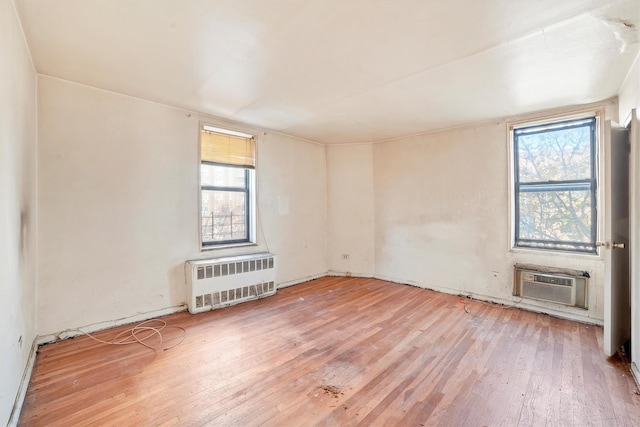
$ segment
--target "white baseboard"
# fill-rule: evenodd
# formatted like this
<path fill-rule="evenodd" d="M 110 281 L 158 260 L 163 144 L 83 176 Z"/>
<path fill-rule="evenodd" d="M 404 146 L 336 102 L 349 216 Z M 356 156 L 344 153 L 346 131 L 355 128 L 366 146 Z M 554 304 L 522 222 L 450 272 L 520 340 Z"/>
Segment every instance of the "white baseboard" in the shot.
<path fill-rule="evenodd" d="M 38 345 L 54 342 L 81 335 L 84 333 L 91 333 L 115 327 L 151 319 L 157 317 L 163 316 L 187 310 L 187 305 L 180 305 L 166 308 L 144 313 L 140 313 L 115 320 L 108 321 L 71 328 L 55 333 L 41 335 L 36 338 Z M 278 288 L 282 288 L 291 286 L 328 276 L 327 272 L 317 274 L 277 284 Z"/>
<path fill-rule="evenodd" d="M 37 336 L 33 341 L 29 356 L 17 394 L 8 425 L 12 427 L 17 426 L 28 387 L 35 364 L 38 347 L 43 344 L 49 343 L 80 335 L 84 333 L 90 333 L 114 327 L 147 320 L 186 310 L 186 305 L 181 305 L 138 314 L 111 321 L 102 322 L 94 324 L 82 326 L 76 329 L 70 329 L 54 334 L 49 334 L 41 336 Z"/>
<path fill-rule="evenodd" d="M 81 335 L 85 333 L 91 333 L 115 327 L 151 319 L 187 310 L 187 305 L 181 305 L 179 306 L 169 307 L 144 313 L 140 313 L 130 316 L 110 321 L 101 322 L 67 329 L 56 333 L 39 336 L 37 338 L 38 345 L 54 342 Z"/>
<path fill-rule="evenodd" d="M 328 275 L 327 272 L 323 272 L 315 275 L 308 276 L 303 278 L 295 279 L 290 281 L 284 282 L 277 284 L 278 289 L 296 285 L 299 284 L 313 280 L 325 277 Z"/>
<path fill-rule="evenodd" d="M 439 286 L 426 286 L 419 283 L 381 275 L 376 275 L 375 278 L 396 283 L 409 285 L 453 295 L 459 295 L 482 301 L 500 304 L 507 306 L 516 307 L 529 311 L 547 314 L 552 316 L 594 325 L 603 326 L 604 322 L 603 319 L 592 318 L 587 315 L 588 311 L 578 308 L 568 307 L 565 309 L 562 307 L 556 308 L 539 305 L 532 301 L 526 300 L 516 297 L 518 299 L 508 299 L 496 297 L 455 289 Z"/>
<path fill-rule="evenodd" d="M 12 427 L 17 425 L 35 363 L 38 347 L 43 344 L 57 341 L 87 333 L 91 333 L 114 327 L 142 321 L 187 310 L 186 304 L 134 315 L 115 320 L 103 322 L 82 326 L 75 329 L 68 329 L 55 334 L 49 334 L 35 337 L 32 346 L 8 425 Z M 507 299 L 493 297 L 439 286 L 428 287 L 419 283 L 382 275 L 364 274 L 355 274 L 351 273 L 349 277 L 371 278 L 428 289 L 439 292 L 455 295 L 463 295 L 478 300 L 506 305 L 577 321 L 599 325 L 603 324 L 602 319 L 596 319 L 573 313 Z M 347 277 L 347 273 L 334 271 L 328 271 L 323 273 L 289 281 L 278 284 L 278 288 L 284 288 L 328 276 Z M 640 369 L 633 361 L 631 367 L 632 375 L 640 388 Z"/>
<path fill-rule="evenodd" d="M 560 306 L 557 308 L 539 305 L 532 301 L 524 301 L 521 299 L 508 299 L 496 297 L 439 286 L 426 286 L 417 282 L 382 275 L 370 274 L 361 274 L 353 273 L 349 276 L 344 272 L 330 270 L 324 273 L 279 284 L 277 288 L 282 288 L 302 283 L 327 276 L 337 277 L 373 278 L 395 283 L 408 285 L 453 295 L 460 295 L 481 301 L 489 302 L 523 309 L 529 311 L 547 314 L 552 316 L 594 325 L 603 326 L 604 322 L 603 319 L 592 318 L 587 315 L 587 311 L 579 308 L 566 307 L 566 309 Z"/>
<path fill-rule="evenodd" d="M 374 278 L 374 275 L 369 273 L 357 273 L 349 272 L 349 273 L 338 271 L 329 270 L 327 273 L 327 276 L 336 277 L 346 277 L 367 278 Z"/>
<path fill-rule="evenodd" d="M 34 367 L 38 348 L 37 338 L 36 336 L 32 344 L 29 355 L 18 390 L 12 411 L 7 426 L 12 427 L 17 426 L 28 388 Z"/>

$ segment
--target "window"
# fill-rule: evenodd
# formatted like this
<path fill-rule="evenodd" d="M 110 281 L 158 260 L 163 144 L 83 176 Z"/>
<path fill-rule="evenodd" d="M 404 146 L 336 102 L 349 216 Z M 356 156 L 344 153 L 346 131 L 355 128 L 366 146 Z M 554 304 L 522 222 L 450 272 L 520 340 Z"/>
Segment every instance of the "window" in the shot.
<path fill-rule="evenodd" d="M 596 252 L 597 219 L 596 200 L 596 117 L 587 118 L 515 128 L 513 132 L 514 176 L 514 247 L 522 247 L 592 253 Z"/>
<path fill-rule="evenodd" d="M 201 154 L 200 175 L 201 197 L 201 240 L 203 248 L 224 244 L 251 242 L 253 238 L 253 210 L 255 170 L 255 136 L 206 125 L 201 126 Z"/>

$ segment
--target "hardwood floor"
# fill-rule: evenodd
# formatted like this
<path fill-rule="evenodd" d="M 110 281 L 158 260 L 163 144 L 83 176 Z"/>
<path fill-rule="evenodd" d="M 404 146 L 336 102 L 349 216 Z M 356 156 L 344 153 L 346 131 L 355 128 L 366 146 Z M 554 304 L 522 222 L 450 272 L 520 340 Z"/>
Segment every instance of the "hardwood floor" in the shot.
<path fill-rule="evenodd" d="M 601 328 L 543 315 L 501 307 L 408 286 L 371 279 L 325 278 L 283 289 L 274 297 L 193 316 L 185 312 L 162 318 L 170 324 L 187 329 L 185 340 L 174 349 L 153 351 L 140 345 L 108 346 L 83 337 L 43 346 L 39 351 L 20 420 L 22 426 L 129 425 L 199 426 L 208 425 L 340 426 L 345 425 L 541 426 L 640 425 L 640 397 L 626 365 L 603 357 Z M 182 331 L 166 329 L 164 346 L 175 343 Z M 106 341 L 126 327 L 95 334 Z"/>

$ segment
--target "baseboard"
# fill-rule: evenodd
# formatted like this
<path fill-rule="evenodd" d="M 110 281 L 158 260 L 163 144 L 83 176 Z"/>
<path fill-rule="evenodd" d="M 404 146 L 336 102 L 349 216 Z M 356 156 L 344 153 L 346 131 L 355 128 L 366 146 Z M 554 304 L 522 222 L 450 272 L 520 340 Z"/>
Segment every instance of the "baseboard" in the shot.
<path fill-rule="evenodd" d="M 278 289 L 287 287 L 326 277 L 343 277 L 366 278 L 374 278 L 374 276 L 370 274 L 352 273 L 339 272 L 330 270 L 329 271 L 322 273 L 310 276 L 281 283 L 278 284 Z"/>
<path fill-rule="evenodd" d="M 66 329 L 57 333 L 42 335 L 37 337 L 37 344 L 40 345 L 60 341 L 69 338 L 82 335 L 85 333 L 91 333 L 115 327 L 151 319 L 157 317 L 163 316 L 187 310 L 187 305 L 183 305 L 166 308 L 144 313 L 139 313 L 135 315 L 122 318 L 116 320 L 108 321 Z M 306 282 L 328 276 L 327 272 L 317 274 L 277 284 L 279 288 L 283 288 Z"/>
<path fill-rule="evenodd" d="M 522 299 L 515 300 L 496 297 L 450 288 L 439 286 L 426 286 L 417 282 L 404 280 L 392 277 L 380 275 L 374 275 L 376 279 L 388 281 L 400 284 L 404 284 L 453 295 L 458 295 L 468 297 L 472 299 L 493 303 L 539 313 L 547 314 L 556 317 L 588 324 L 603 326 L 604 321 L 601 319 L 592 318 L 583 314 L 586 310 L 575 308 L 567 308 L 572 311 L 566 311 L 562 309 L 556 309 L 535 304 L 535 303 L 526 301 Z"/>
<path fill-rule="evenodd" d="M 295 279 L 290 281 L 279 283 L 277 286 L 278 289 L 287 287 L 292 286 L 303 283 L 313 280 L 325 277 L 329 274 L 327 272 L 323 272 L 315 275 L 308 276 L 303 278 Z"/>
<path fill-rule="evenodd" d="M 9 421 L 8 426 L 17 426 L 29 383 L 32 374 L 39 345 L 62 340 L 68 338 L 128 324 L 142 321 L 187 310 L 186 305 L 180 305 L 126 317 L 111 321 L 102 322 L 83 326 L 76 329 L 69 329 L 53 334 L 38 336 L 34 339 Z M 526 310 L 548 314 L 558 317 L 602 326 L 603 321 L 576 314 L 507 299 L 492 297 L 439 286 L 427 287 L 419 283 L 382 275 L 362 274 L 349 274 L 342 272 L 328 271 L 323 273 L 289 281 L 278 284 L 278 288 L 282 288 L 292 286 L 328 276 L 343 277 L 373 278 L 386 281 L 413 286 L 453 295 L 463 295 L 478 300 L 521 308 Z M 640 388 L 640 368 L 633 362 L 631 362 L 631 373 Z"/>
<path fill-rule="evenodd" d="M 539 313 L 547 314 L 556 317 L 588 324 L 603 326 L 604 322 L 603 319 L 592 318 L 583 314 L 585 310 L 577 308 L 568 308 L 569 311 L 538 305 L 533 302 L 524 301 L 521 299 L 515 300 L 496 297 L 440 286 L 426 286 L 414 281 L 410 281 L 388 276 L 372 274 L 358 274 L 341 272 L 330 270 L 325 273 L 312 276 L 279 284 L 277 288 L 282 288 L 302 283 L 327 276 L 338 277 L 373 278 L 400 284 L 408 285 L 453 295 L 459 295 L 486 302 L 494 303 Z"/>
<path fill-rule="evenodd" d="M 367 278 L 374 278 L 374 275 L 369 273 L 361 273 L 345 272 L 329 270 L 326 275 L 328 276 L 335 277 L 346 277 Z"/>
<path fill-rule="evenodd" d="M 37 337 L 35 338 L 32 344 L 29 355 L 18 390 L 12 411 L 7 426 L 12 427 L 17 426 L 26 395 L 31 376 L 34 368 L 38 348 Z"/>
<path fill-rule="evenodd" d="M 57 333 L 38 336 L 36 341 L 40 345 L 63 340 L 69 338 L 82 335 L 86 333 L 91 333 L 115 327 L 143 321 L 187 310 L 187 306 L 183 304 L 184 305 L 169 307 L 144 313 L 140 313 L 130 316 L 121 318 L 116 320 L 108 321 L 67 329 Z"/>

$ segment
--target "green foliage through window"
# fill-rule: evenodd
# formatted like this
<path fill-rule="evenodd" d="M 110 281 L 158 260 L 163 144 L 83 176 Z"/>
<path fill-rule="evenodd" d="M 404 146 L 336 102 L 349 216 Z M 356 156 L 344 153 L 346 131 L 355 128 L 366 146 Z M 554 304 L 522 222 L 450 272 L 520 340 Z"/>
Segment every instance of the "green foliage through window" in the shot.
<path fill-rule="evenodd" d="M 588 118 L 535 126 L 516 128 L 513 134 L 514 147 L 515 183 L 515 247 L 524 247 L 594 253 L 597 227 L 596 214 L 596 118 Z"/>

